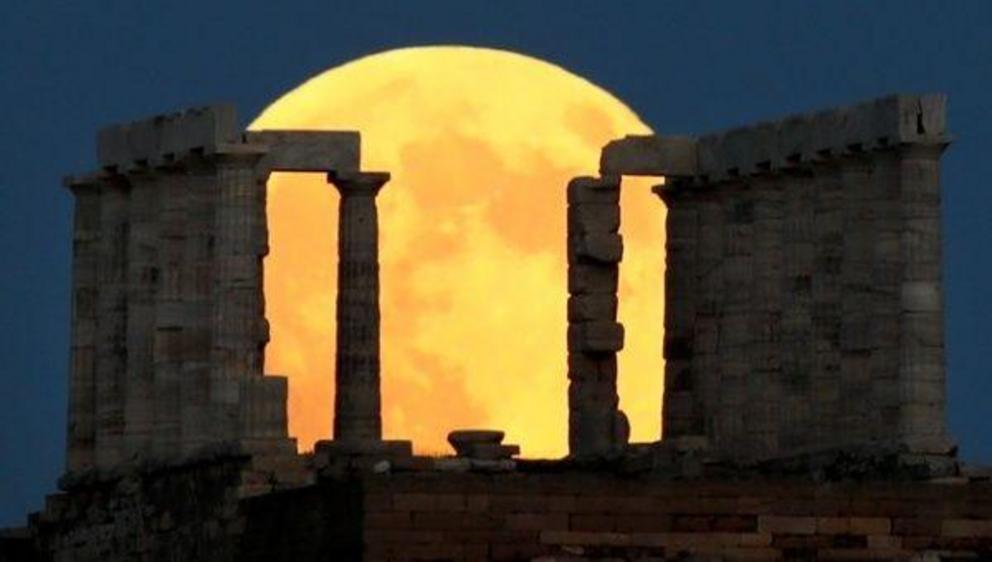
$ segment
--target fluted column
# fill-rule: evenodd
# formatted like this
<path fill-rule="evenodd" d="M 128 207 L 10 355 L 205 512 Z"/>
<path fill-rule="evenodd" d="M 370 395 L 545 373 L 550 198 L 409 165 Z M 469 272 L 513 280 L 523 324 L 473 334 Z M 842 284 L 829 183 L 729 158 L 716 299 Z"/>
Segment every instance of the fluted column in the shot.
<path fill-rule="evenodd" d="M 244 437 L 247 386 L 262 376 L 263 364 L 262 352 L 267 338 L 262 290 L 262 261 L 263 247 L 259 229 L 261 193 L 264 189 L 264 181 L 259 181 L 255 168 L 260 154 L 252 150 L 222 154 L 216 161 L 215 179 L 217 192 L 215 227 L 213 286 L 213 309 L 211 362 L 212 366 L 210 402 L 211 406 L 210 434 L 220 440 Z"/>
<path fill-rule="evenodd" d="M 382 438 L 380 383 L 380 325 L 377 209 L 375 199 L 380 189 L 390 178 L 389 173 L 356 172 L 347 174 L 330 174 L 328 179 L 340 191 L 339 232 L 338 247 L 337 346 L 335 367 L 336 389 L 333 439 L 346 442 L 378 442 Z"/>
<path fill-rule="evenodd" d="M 70 179 L 66 183 L 75 197 L 73 230 L 71 355 L 69 385 L 69 398 L 66 463 L 68 472 L 92 468 L 95 463 L 96 426 L 96 359 L 99 316 L 97 306 L 100 286 L 101 204 L 101 186 L 99 180 L 88 178 Z"/>
<path fill-rule="evenodd" d="M 898 429 L 900 440 L 916 453 L 945 453 L 954 449 L 954 445 L 946 430 L 946 366 L 944 342 L 944 303 L 942 287 L 942 246 L 940 158 L 948 143 L 945 138 L 930 142 L 901 147 L 897 166 L 899 179 L 898 206 L 893 212 L 902 218 L 899 246 L 902 269 L 898 290 L 899 323 L 898 366 L 900 407 Z"/>

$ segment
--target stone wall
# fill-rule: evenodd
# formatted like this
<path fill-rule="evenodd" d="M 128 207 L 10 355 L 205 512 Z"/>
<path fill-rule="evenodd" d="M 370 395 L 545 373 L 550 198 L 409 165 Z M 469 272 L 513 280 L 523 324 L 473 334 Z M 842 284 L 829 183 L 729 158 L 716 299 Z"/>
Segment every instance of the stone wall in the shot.
<path fill-rule="evenodd" d="M 115 478 L 73 487 L 70 492 L 48 496 L 44 511 L 34 517 L 30 529 L 34 547 L 32 554 L 39 560 L 63 561 L 198 560 L 234 560 L 245 526 L 238 501 L 243 469 L 249 460 L 246 456 L 220 457 L 119 473 Z"/>
<path fill-rule="evenodd" d="M 780 560 L 938 560 L 988 559 L 992 554 L 992 486 L 985 475 L 932 481 L 827 481 L 741 474 L 734 480 L 674 480 L 644 473 L 624 474 L 607 470 L 574 472 L 563 465 L 522 466 L 511 472 L 411 472 L 324 479 L 315 485 L 239 500 L 236 492 L 244 460 L 231 457 L 124 476 L 112 485 L 89 487 L 49 498 L 45 512 L 36 517 L 30 531 L 21 531 L 2 542 L 10 560 L 303 560 L 424 562 L 549 561 Z M 30 536 L 34 549 L 25 548 Z"/>
<path fill-rule="evenodd" d="M 940 559 L 992 554 L 992 488 L 988 483 L 823 483 L 762 480 L 727 482 L 677 482 L 601 474 L 561 474 L 445 475 L 397 475 L 367 479 L 363 502 L 365 560 L 433 561 L 568 560 L 878 560 Z"/>

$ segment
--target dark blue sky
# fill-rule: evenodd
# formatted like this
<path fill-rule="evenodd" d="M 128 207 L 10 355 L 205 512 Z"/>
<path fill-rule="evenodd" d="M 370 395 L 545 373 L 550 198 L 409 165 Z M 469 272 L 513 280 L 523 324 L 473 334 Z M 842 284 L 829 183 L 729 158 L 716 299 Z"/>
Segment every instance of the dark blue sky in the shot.
<path fill-rule="evenodd" d="M 278 96 L 314 74 L 364 54 L 410 45 L 467 44 L 514 50 L 554 62 L 597 83 L 624 100 L 660 133 L 696 133 L 897 92 L 948 92 L 951 129 L 957 139 L 944 158 L 945 263 L 950 425 L 966 460 L 992 461 L 992 436 L 987 429 L 992 396 L 988 353 L 992 350 L 992 193 L 988 187 L 992 172 L 992 2 L 881 1 L 617 2 L 601 1 L 316 2 L 306 5 L 257 0 L 226 3 L 178 2 L 8 0 L 0 6 L 0 252 L 6 259 L 0 284 L 0 525 L 16 524 L 52 490 L 63 464 L 68 336 L 71 196 L 59 186 L 61 175 L 95 168 L 95 130 L 105 124 L 213 101 L 235 101 L 245 122 Z"/>

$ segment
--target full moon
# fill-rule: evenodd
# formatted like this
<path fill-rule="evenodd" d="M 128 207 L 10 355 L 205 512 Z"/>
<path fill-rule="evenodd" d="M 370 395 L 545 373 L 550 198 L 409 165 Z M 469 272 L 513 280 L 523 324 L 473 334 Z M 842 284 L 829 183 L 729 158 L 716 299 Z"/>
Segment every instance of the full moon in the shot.
<path fill-rule="evenodd" d="M 565 250 L 566 184 L 571 177 L 597 174 L 600 148 L 612 138 L 652 132 L 625 103 L 590 82 L 553 64 L 512 52 L 471 47 L 441 46 L 400 49 L 368 56 L 321 73 L 278 99 L 251 123 L 250 129 L 358 130 L 362 136 L 362 169 L 393 173 L 379 196 L 382 333 L 382 401 L 385 438 L 412 439 L 418 453 L 446 454 L 446 435 L 452 429 L 485 427 L 505 430 L 506 442 L 520 444 L 525 457 L 556 457 L 567 453 L 566 269 Z M 321 174 L 275 174 L 269 179 L 267 206 L 271 251 L 264 263 L 266 310 L 272 336 L 266 351 L 266 372 L 289 376 L 289 427 L 303 451 L 329 436 L 332 425 L 336 277 L 337 193 Z M 662 345 L 665 210 L 644 179 L 624 178 L 621 216 L 626 255 L 621 265 L 620 320 L 626 327 L 626 345 L 619 358 L 619 395 L 632 426 L 632 440 L 653 441 L 659 439 L 663 372 Z"/>

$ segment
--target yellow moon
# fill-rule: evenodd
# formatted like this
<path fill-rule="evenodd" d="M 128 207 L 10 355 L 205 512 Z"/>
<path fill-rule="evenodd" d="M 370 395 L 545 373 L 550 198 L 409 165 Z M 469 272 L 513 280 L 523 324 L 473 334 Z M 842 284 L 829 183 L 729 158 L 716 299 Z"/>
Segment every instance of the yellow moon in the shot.
<path fill-rule="evenodd" d="M 249 126 L 254 129 L 360 130 L 364 170 L 390 171 L 392 179 L 379 194 L 381 284 L 383 421 L 385 437 L 412 439 L 418 452 L 444 455 L 449 430 L 482 427 L 506 430 L 506 442 L 521 444 L 524 457 L 556 457 L 567 453 L 565 186 L 574 175 L 596 175 L 600 148 L 612 138 L 651 132 L 632 110 L 605 90 L 553 64 L 512 52 L 471 47 L 441 46 L 394 50 L 362 58 L 319 74 L 278 99 Z M 289 429 L 305 451 L 318 439 L 329 438 L 332 421 L 336 272 L 337 193 L 319 174 L 276 174 L 269 180 L 267 204 L 271 252 L 265 262 L 265 296 L 272 337 L 266 351 L 266 372 L 289 376 Z M 627 328 L 627 344 L 620 356 L 620 406 L 630 416 L 633 440 L 659 439 L 662 378 L 664 207 L 650 192 L 650 182 L 624 179 L 622 216 L 626 253 L 621 268 L 621 320 Z"/>

